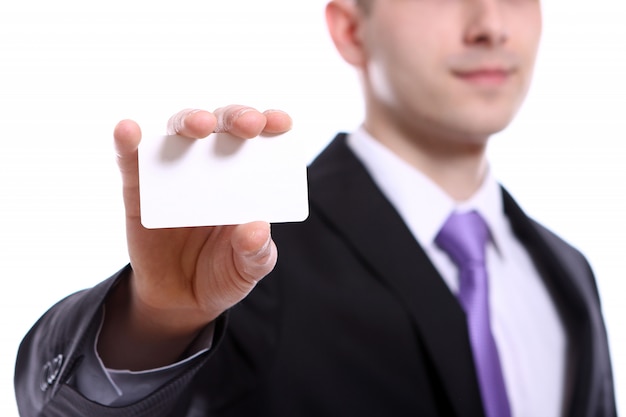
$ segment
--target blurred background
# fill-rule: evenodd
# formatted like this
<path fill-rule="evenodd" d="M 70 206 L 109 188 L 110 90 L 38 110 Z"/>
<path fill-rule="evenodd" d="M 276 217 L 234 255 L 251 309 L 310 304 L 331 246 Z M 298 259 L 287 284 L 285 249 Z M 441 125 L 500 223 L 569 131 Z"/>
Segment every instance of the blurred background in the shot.
<path fill-rule="evenodd" d="M 119 177 L 114 160 L 111 131 L 119 119 L 132 118 L 141 124 L 145 134 L 162 134 L 168 116 L 185 107 L 212 109 L 230 103 L 250 104 L 261 109 L 280 108 L 292 113 L 304 156 L 311 160 L 339 130 L 350 130 L 359 125 L 363 112 L 357 77 L 335 52 L 326 31 L 323 15 L 325 0 L 233 0 L 214 2 L 194 0 L 81 2 L 77 0 L 35 0 L 0 4 L 0 275 L 4 289 L 0 293 L 0 416 L 17 416 L 12 384 L 15 355 L 21 338 L 48 307 L 67 294 L 94 285 L 128 263 Z M 619 409 L 626 410 L 626 328 L 620 321 L 626 313 L 624 260 L 626 245 L 626 170 L 624 163 L 626 152 L 626 5 L 615 0 L 550 0 L 543 3 L 545 25 L 534 85 L 516 122 L 493 139 L 490 149 L 492 165 L 497 175 L 529 213 L 586 253 L 597 275 L 612 348 Z"/>

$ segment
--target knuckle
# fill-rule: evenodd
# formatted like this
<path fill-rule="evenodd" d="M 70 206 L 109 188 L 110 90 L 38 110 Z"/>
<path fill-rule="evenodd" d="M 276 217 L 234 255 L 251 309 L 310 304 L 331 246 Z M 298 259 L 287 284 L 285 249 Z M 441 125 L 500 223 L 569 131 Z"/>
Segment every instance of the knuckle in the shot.
<path fill-rule="evenodd" d="M 245 114 L 256 110 L 253 108 L 248 106 L 240 105 L 230 105 L 221 108 L 215 111 L 217 118 L 217 125 L 215 131 L 219 133 L 224 132 L 229 132 L 233 130 L 236 122 L 239 118 Z"/>
<path fill-rule="evenodd" d="M 185 126 L 185 120 L 187 117 L 200 111 L 201 110 L 195 109 L 185 109 L 175 114 L 168 120 L 167 127 L 167 134 L 172 135 L 181 133 Z"/>

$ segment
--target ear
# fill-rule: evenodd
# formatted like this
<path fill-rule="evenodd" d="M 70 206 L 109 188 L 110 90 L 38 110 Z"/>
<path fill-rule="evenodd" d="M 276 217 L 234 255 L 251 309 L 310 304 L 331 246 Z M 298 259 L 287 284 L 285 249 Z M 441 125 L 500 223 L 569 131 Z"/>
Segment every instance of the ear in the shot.
<path fill-rule="evenodd" d="M 325 11 L 327 26 L 331 37 L 337 50 L 346 62 L 356 67 L 363 67 L 365 63 L 366 52 L 364 48 L 363 37 L 363 26 L 365 17 L 362 12 L 357 6 L 355 0 L 332 0 L 327 5 Z"/>

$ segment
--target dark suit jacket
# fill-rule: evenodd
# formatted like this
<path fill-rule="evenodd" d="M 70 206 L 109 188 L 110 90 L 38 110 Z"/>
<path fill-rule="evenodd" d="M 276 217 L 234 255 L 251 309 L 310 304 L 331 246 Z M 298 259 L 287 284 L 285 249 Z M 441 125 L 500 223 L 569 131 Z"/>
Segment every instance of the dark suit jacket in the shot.
<path fill-rule="evenodd" d="M 251 295 L 217 321 L 215 347 L 180 376 L 137 404 L 122 408 L 108 408 L 93 404 L 71 388 L 72 376 L 80 365 L 85 338 L 109 289 L 119 279 L 124 279 L 125 270 L 92 289 L 72 295 L 51 309 L 32 329 L 21 344 L 15 376 L 17 398 L 22 416 L 267 416 L 455 416 L 476 417 L 483 413 L 462 309 L 404 223 L 345 144 L 345 136 L 340 134 L 309 168 L 311 216 L 303 223 L 273 225 L 273 235 L 281 254 L 275 270 L 257 286 Z M 535 261 L 565 321 L 571 346 L 570 391 L 566 414 L 570 416 L 612 416 L 616 414 L 609 353 L 597 290 L 589 265 L 580 253 L 527 217 L 503 189 L 504 207 L 516 233 Z"/>

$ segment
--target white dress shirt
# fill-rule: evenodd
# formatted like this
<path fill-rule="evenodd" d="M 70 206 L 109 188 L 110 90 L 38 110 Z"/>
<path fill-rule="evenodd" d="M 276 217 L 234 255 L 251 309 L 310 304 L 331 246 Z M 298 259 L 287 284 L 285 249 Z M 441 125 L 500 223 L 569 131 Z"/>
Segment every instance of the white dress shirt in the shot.
<path fill-rule="evenodd" d="M 491 325 L 499 352 L 513 417 L 555 417 L 562 416 L 566 383 L 567 341 L 564 327 L 546 287 L 526 250 L 517 239 L 505 214 L 500 186 L 489 171 L 480 189 L 468 201 L 456 202 L 431 180 L 369 135 L 363 127 L 349 135 L 348 145 L 365 166 L 375 182 L 400 215 L 417 241 L 422 247 L 452 292 L 456 294 L 459 288 L 458 269 L 445 252 L 435 244 L 435 238 L 450 214 L 455 210 L 462 212 L 475 210 L 486 220 L 493 240 L 488 244 L 486 256 L 490 293 Z"/>
<path fill-rule="evenodd" d="M 490 173 L 477 193 L 468 201 L 456 202 L 427 177 L 398 157 L 360 128 L 349 136 L 348 145 L 365 166 L 378 186 L 398 212 L 417 241 L 422 246 L 452 292 L 456 294 L 459 288 L 457 267 L 433 241 L 449 215 L 454 211 L 478 211 L 488 224 L 493 240 L 487 247 L 487 267 L 490 277 L 490 298 L 492 329 L 499 351 L 512 412 L 514 417 L 556 417 L 562 415 L 565 388 L 566 342 L 565 331 L 545 285 L 525 249 L 516 238 L 504 213 L 500 187 Z M 97 335 L 93 347 L 86 352 L 85 359 L 77 374 L 76 385 L 81 393 L 92 400 L 107 405 L 123 406 L 145 397 L 165 382 L 184 370 L 189 362 L 210 347 L 211 328 L 192 357 L 167 367 L 140 372 L 105 369 L 96 351 Z"/>

